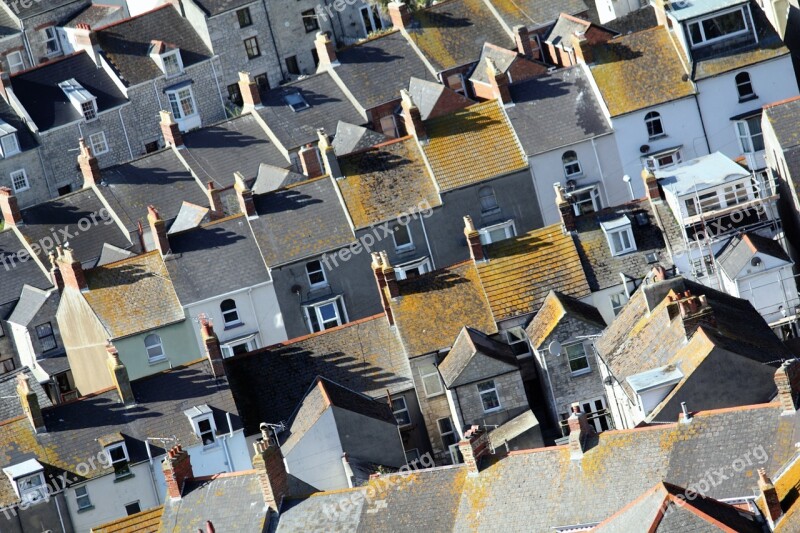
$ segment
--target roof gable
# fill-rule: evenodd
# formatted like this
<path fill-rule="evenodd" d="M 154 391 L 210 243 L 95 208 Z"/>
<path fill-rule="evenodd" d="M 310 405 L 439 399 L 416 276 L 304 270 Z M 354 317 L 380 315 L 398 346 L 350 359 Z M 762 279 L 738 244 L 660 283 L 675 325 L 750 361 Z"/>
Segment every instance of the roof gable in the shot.
<path fill-rule="evenodd" d="M 413 77 L 409 81 L 408 91 L 411 98 L 420 111 L 422 120 L 426 120 L 440 116 L 449 114 L 473 105 L 475 102 L 466 97 L 439 83 Z"/>
<path fill-rule="evenodd" d="M 596 333 L 605 328 L 605 323 L 598 310 L 594 307 L 562 293 L 551 290 L 545 298 L 540 308 L 526 329 L 532 347 L 538 350 L 542 344 L 558 326 L 564 317 L 571 317 L 584 323 Z"/>
<path fill-rule="evenodd" d="M 447 388 L 454 388 L 519 370 L 515 355 L 509 346 L 489 338 L 480 332 L 468 327 L 463 327 L 451 349 L 439 365 L 439 370 Z"/>

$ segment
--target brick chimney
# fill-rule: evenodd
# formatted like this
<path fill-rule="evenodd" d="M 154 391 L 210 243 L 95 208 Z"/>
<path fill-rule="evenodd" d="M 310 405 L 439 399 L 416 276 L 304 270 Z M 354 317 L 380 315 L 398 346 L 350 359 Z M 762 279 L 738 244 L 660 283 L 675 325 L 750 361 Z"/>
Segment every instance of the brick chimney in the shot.
<path fill-rule="evenodd" d="M 272 435 L 268 426 L 262 422 L 261 427 L 262 437 L 253 442 L 255 453 L 252 462 L 253 468 L 257 471 L 260 485 L 265 504 L 274 512 L 278 512 L 283 498 L 288 493 L 288 472 L 280 448 Z"/>
<path fill-rule="evenodd" d="M 163 138 L 166 146 L 172 146 L 181 149 L 184 145 L 181 132 L 178 125 L 174 119 L 171 112 L 166 110 L 160 110 L 160 126 Z"/>
<path fill-rule="evenodd" d="M 162 463 L 162 469 L 164 474 L 167 487 L 167 496 L 172 499 L 180 499 L 182 495 L 182 490 L 186 481 L 194 478 L 190 457 L 188 453 L 179 444 L 169 450 Z"/>
<path fill-rule="evenodd" d="M 479 466 L 480 458 L 490 453 L 488 433 L 482 430 L 479 426 L 473 425 L 470 429 L 465 432 L 464 439 L 457 444 L 460 452 L 468 469 L 469 475 L 476 475 L 481 471 Z"/>
<path fill-rule="evenodd" d="M 509 87 L 509 80 L 507 72 L 500 72 L 495 63 L 489 56 L 485 59 L 486 65 L 486 70 L 493 97 L 500 100 L 504 104 L 508 104 L 512 103 Z"/>
<path fill-rule="evenodd" d="M 572 204 L 567 199 L 566 192 L 560 182 L 555 182 L 554 186 L 556 198 L 556 205 L 559 212 L 563 227 L 566 232 L 572 232 L 577 229 L 576 218 Z"/>
<path fill-rule="evenodd" d="M 784 362 L 775 372 L 775 382 L 778 393 L 777 397 L 783 408 L 783 412 L 787 414 L 796 412 L 798 403 L 797 401 L 800 394 L 800 360 L 796 359 L 792 359 Z"/>
<path fill-rule="evenodd" d="M 51 281 L 61 295 L 62 291 L 63 293 L 64 283 L 63 278 L 57 263 L 55 254 L 52 250 L 48 253 L 48 257 L 51 265 L 50 274 Z"/>
<path fill-rule="evenodd" d="M 212 372 L 215 378 L 220 378 L 225 376 L 225 370 L 220 343 L 213 329 L 213 326 L 207 318 L 200 318 L 200 325 L 201 334 L 207 358 L 211 366 Z"/>
<path fill-rule="evenodd" d="M 575 57 L 575 61 L 578 63 L 592 64 L 594 62 L 593 57 L 593 53 L 590 42 L 589 44 L 584 33 L 576 33 L 571 36 L 571 42 Z"/>
<path fill-rule="evenodd" d="M 464 232 L 469 249 L 471 258 L 476 262 L 484 261 L 486 258 L 484 253 L 483 246 L 480 240 L 480 234 L 476 229 L 470 216 L 464 216 L 463 220 L 465 224 Z"/>
<path fill-rule="evenodd" d="M 0 209 L 2 212 L 3 219 L 6 226 L 19 226 L 23 225 L 23 221 L 20 209 L 19 210 L 18 202 L 11 189 L 4 187 L 0 187 Z"/>
<path fill-rule="evenodd" d="M 388 258 L 386 251 L 382 251 L 380 252 L 382 267 L 382 272 L 390 298 L 394 299 L 399 297 L 400 293 L 395 271 Z"/>
<path fill-rule="evenodd" d="M 410 28 L 412 21 L 411 14 L 408 5 L 404 2 L 400 0 L 396 1 L 388 2 L 388 9 L 393 28 L 404 30 Z"/>
<path fill-rule="evenodd" d="M 383 264 L 381 254 L 377 252 L 372 252 L 372 261 L 371 265 L 376 281 L 381 299 L 383 309 L 388 321 L 390 325 L 394 325 L 394 320 L 388 295 L 385 290 L 387 286 L 385 277 L 383 273 Z"/>
<path fill-rule="evenodd" d="M 78 163 L 83 179 L 83 188 L 88 188 L 99 184 L 101 180 L 100 167 L 97 159 L 92 152 L 91 147 L 87 145 L 84 138 L 79 138 L 79 148 Z"/>
<path fill-rule="evenodd" d="M 165 223 L 155 206 L 149 205 L 147 218 L 150 226 L 151 233 L 156 249 L 158 249 L 162 257 L 167 255 L 171 252 Z"/>
<path fill-rule="evenodd" d="M 71 249 L 66 247 L 57 247 L 56 257 L 56 261 L 63 280 L 64 287 L 82 291 L 88 290 L 88 286 L 81 262 L 75 259 Z"/>
<path fill-rule="evenodd" d="M 99 68 L 101 66 L 100 57 L 100 49 L 96 34 L 88 24 L 82 23 L 77 25 L 72 30 L 75 51 L 85 51 L 92 59 Z"/>
<path fill-rule="evenodd" d="M 224 217 L 224 212 L 221 197 L 221 193 L 215 186 L 213 181 L 209 180 L 207 183 L 207 194 L 209 198 L 210 210 L 210 216 L 211 220 L 216 220 Z"/>
<path fill-rule="evenodd" d="M 337 157 L 331 144 L 331 140 L 323 128 L 318 128 L 317 132 L 319 140 L 318 147 L 323 163 L 325 173 L 336 179 L 341 179 L 343 177 Z"/>
<path fill-rule="evenodd" d="M 251 110 L 263 107 L 258 86 L 251 76 L 249 72 L 239 72 L 239 78 L 238 85 L 243 101 L 243 111 L 251 111 Z"/>
<path fill-rule="evenodd" d="M 243 175 L 238 171 L 234 173 L 235 184 L 234 182 L 234 189 L 236 192 L 239 205 L 241 212 L 248 217 L 257 217 L 253 195 L 251 189 L 247 187 Z"/>
<path fill-rule="evenodd" d="M 641 176 L 643 180 L 646 192 L 648 198 L 655 202 L 663 200 L 664 198 L 663 192 L 656 177 L 649 169 L 646 168 L 642 170 Z"/>
<path fill-rule="evenodd" d="M 107 365 L 121 401 L 125 405 L 132 405 L 136 403 L 126 366 L 121 361 L 116 347 L 109 341 L 106 346 L 106 350 L 108 354 Z"/>
<path fill-rule="evenodd" d="M 17 375 L 17 384 L 16 388 L 22 408 L 29 420 L 33 428 L 35 433 L 46 432 L 46 427 L 44 419 L 42 414 L 37 395 L 30 387 L 29 376 L 24 372 Z"/>
<path fill-rule="evenodd" d="M 677 306 L 679 313 L 684 324 L 684 328 L 687 338 L 691 336 L 699 327 L 704 325 L 713 328 L 717 327 L 716 321 L 712 307 L 708 303 L 705 295 L 694 295 L 688 290 L 682 293 L 678 293 L 672 292 L 668 297 L 673 306 Z M 671 316 L 675 315 L 674 311 Z"/>
<path fill-rule="evenodd" d="M 530 36 L 528 29 L 523 25 L 517 25 L 512 28 L 518 53 L 528 58 L 532 58 L 533 54 Z"/>
<path fill-rule="evenodd" d="M 319 60 L 318 70 L 326 67 L 340 65 L 336 55 L 335 46 L 327 32 L 320 32 L 317 33 L 314 43 Z"/>
<path fill-rule="evenodd" d="M 311 144 L 308 144 L 301 148 L 298 153 L 303 174 L 310 178 L 315 178 L 323 175 L 323 167 L 319 152 L 315 146 Z"/>
<path fill-rule="evenodd" d="M 568 444 L 570 449 L 570 455 L 571 459 L 581 459 L 587 448 L 587 439 L 596 432 L 594 427 L 589 424 L 587 414 L 582 412 L 579 402 L 574 402 L 571 407 L 572 412 L 567 421 L 570 431 Z"/>
<path fill-rule="evenodd" d="M 405 124 L 406 130 L 409 134 L 415 136 L 420 143 L 428 139 L 419 109 L 413 101 L 411 96 L 406 89 L 401 89 L 401 103 L 402 113 Z"/>
<path fill-rule="evenodd" d="M 776 488 L 769 477 L 768 477 L 764 468 L 759 468 L 758 473 L 759 477 L 758 484 L 761 495 L 764 500 L 765 514 L 772 529 L 774 529 L 775 524 L 783 513 Z"/>

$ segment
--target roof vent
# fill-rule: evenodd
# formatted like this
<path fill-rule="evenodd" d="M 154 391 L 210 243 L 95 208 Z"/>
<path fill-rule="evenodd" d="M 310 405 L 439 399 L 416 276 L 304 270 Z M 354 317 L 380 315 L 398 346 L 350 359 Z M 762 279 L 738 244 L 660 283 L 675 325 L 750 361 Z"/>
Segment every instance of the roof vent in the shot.
<path fill-rule="evenodd" d="M 640 152 L 643 154 L 645 154 L 649 152 L 650 150 L 650 146 L 646 144 L 640 146 Z"/>
<path fill-rule="evenodd" d="M 756 267 L 760 266 L 762 263 L 761 257 L 755 256 L 750 261 L 751 266 Z"/>

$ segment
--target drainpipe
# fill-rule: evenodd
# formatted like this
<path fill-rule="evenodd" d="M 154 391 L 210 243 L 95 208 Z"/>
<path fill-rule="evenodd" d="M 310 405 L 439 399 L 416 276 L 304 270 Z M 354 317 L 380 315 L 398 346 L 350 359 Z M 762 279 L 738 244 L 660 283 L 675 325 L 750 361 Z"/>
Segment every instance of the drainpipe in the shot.
<path fill-rule="evenodd" d="M 262 4 L 264 9 L 268 28 L 269 28 L 271 40 L 278 64 L 279 69 L 281 76 L 281 81 L 287 78 L 287 76 L 283 70 L 283 63 L 280 56 L 276 43 L 270 17 L 269 12 L 267 5 L 266 0 L 262 0 Z"/>
<path fill-rule="evenodd" d="M 134 157 L 128 135 L 126 127 L 124 123 L 124 122 L 121 111 L 121 106 L 118 110 L 120 121 L 129 151 L 131 159 L 135 158 Z"/>
<path fill-rule="evenodd" d="M 149 462 L 149 470 L 152 486 L 154 491 L 155 501 L 160 504 L 160 499 L 155 478 L 154 467 L 154 460 L 151 451 L 149 440 L 145 438 L 145 444 Z"/>
<path fill-rule="evenodd" d="M 426 244 L 428 250 L 431 263 L 431 269 L 436 270 L 435 262 L 432 253 L 428 237 L 424 220 L 424 217 L 420 215 L 420 220 Z M 432 213 L 433 208 L 431 208 Z"/>
<path fill-rule="evenodd" d="M 226 412 L 226 420 L 228 425 L 229 431 L 229 435 L 221 437 L 224 452 L 228 466 L 228 472 L 234 472 L 234 467 L 233 462 L 227 444 L 227 440 L 233 437 L 233 431 L 231 421 L 230 412 Z"/>
<path fill-rule="evenodd" d="M 55 495 L 53 499 L 54 499 L 56 506 L 60 524 L 62 529 L 62 532 L 65 533 L 67 531 L 65 527 L 60 506 L 58 502 L 58 495 Z"/>
<path fill-rule="evenodd" d="M 699 105 L 698 94 L 697 91 L 694 95 L 694 98 L 698 112 L 705 141 L 707 149 L 707 153 L 709 154 L 711 153 L 709 140 L 701 109 Z"/>

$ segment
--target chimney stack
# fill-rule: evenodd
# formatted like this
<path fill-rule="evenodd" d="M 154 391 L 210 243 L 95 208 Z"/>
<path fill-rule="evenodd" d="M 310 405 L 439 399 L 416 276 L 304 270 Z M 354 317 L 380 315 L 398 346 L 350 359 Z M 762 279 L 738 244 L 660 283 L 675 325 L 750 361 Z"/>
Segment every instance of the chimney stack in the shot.
<path fill-rule="evenodd" d="M 107 364 L 121 401 L 125 405 L 132 405 L 136 403 L 129 377 L 126 367 L 121 361 L 116 347 L 109 341 L 106 347 L 108 355 Z"/>
<path fill-rule="evenodd" d="M 324 166 L 324 172 L 335 179 L 340 179 L 343 177 L 337 157 L 331 144 L 331 140 L 323 128 L 318 128 L 317 132 L 319 140 L 318 146 Z"/>
<path fill-rule="evenodd" d="M 182 495 L 182 490 L 186 481 L 194 477 L 190 458 L 189 454 L 179 444 L 170 449 L 167 454 L 162 463 L 162 469 L 164 474 L 167 487 L 167 496 L 172 499 L 180 499 Z"/>
<path fill-rule="evenodd" d="M 243 112 L 244 112 L 263 107 L 257 83 L 254 81 L 249 72 L 239 72 L 239 78 L 238 85 L 243 101 Z"/>
<path fill-rule="evenodd" d="M 471 258 L 476 262 L 484 261 L 486 259 L 480 238 L 480 234 L 476 229 L 470 216 L 468 215 L 463 217 L 464 223 L 465 225 L 464 232 L 469 249 Z"/>
<path fill-rule="evenodd" d="M 209 198 L 210 210 L 210 216 L 211 220 L 217 220 L 224 217 L 224 213 L 220 191 L 215 186 L 214 181 L 210 180 L 207 183 L 207 193 Z"/>
<path fill-rule="evenodd" d="M 39 403 L 37 395 L 30 387 L 29 376 L 24 372 L 17 375 L 17 384 L 16 388 L 22 408 L 29 420 L 33 428 L 35 433 L 46 432 L 46 427 Z"/>
<path fill-rule="evenodd" d="M 593 52 L 590 43 L 588 42 L 584 33 L 576 33 L 571 36 L 571 42 L 575 57 L 575 61 L 578 63 L 593 64 Z"/>
<path fill-rule="evenodd" d="M 183 148 L 184 144 L 183 143 L 182 134 L 178 125 L 174 119 L 171 112 L 166 110 L 160 110 L 160 126 L 164 141 L 166 146 L 172 146 L 179 149 Z"/>
<path fill-rule="evenodd" d="M 513 27 L 512 32 L 513 30 L 518 53 L 528 58 L 532 58 L 533 54 L 530 36 L 528 29 L 523 25 L 518 25 Z"/>
<path fill-rule="evenodd" d="M 575 214 L 572 204 L 566 199 L 566 192 L 560 182 L 555 182 L 554 186 L 556 197 L 556 203 L 562 222 L 563 227 L 566 232 L 571 232 L 575 231 L 577 227 Z"/>
<path fill-rule="evenodd" d="M 393 1 L 388 3 L 388 9 L 393 28 L 402 30 L 406 30 L 411 26 L 412 18 L 408 5 L 401 0 Z"/>
<path fill-rule="evenodd" d="M 2 212 L 3 219 L 6 226 L 21 226 L 23 223 L 21 212 L 19 208 L 17 199 L 10 188 L 4 187 L 0 187 L 0 209 Z"/>
<path fill-rule="evenodd" d="M 664 199 L 664 195 L 657 178 L 655 176 L 648 168 L 644 168 L 641 174 L 644 184 L 647 196 L 651 201 L 656 202 Z"/>
<path fill-rule="evenodd" d="M 278 512 L 283 498 L 288 493 L 288 472 L 279 446 L 271 434 L 266 422 L 260 425 L 262 437 L 253 442 L 255 453 L 252 463 L 253 467 L 257 471 L 260 485 L 265 504 L 274 512 Z"/>
<path fill-rule="evenodd" d="M 595 433 L 594 427 L 589 424 L 587 414 L 582 412 L 579 402 L 574 402 L 571 407 L 572 412 L 567 422 L 570 430 L 569 439 L 570 456 L 573 460 L 582 458 L 584 452 L 587 448 L 587 439 Z"/>
<path fill-rule="evenodd" d="M 765 514 L 771 527 L 773 530 L 776 523 L 783 513 L 776 488 L 771 480 L 766 474 L 765 468 L 759 468 L 758 473 L 759 477 L 758 484 L 761 495 L 764 499 Z"/>
<path fill-rule="evenodd" d="M 479 461 L 481 457 L 488 455 L 490 451 L 488 433 L 483 431 L 479 426 L 474 425 L 464 433 L 464 439 L 458 443 L 458 447 L 461 454 L 468 469 L 469 475 L 477 475 L 480 471 Z"/>
<path fill-rule="evenodd" d="M 88 24 L 82 23 L 77 25 L 72 30 L 74 38 L 74 48 L 78 51 L 85 51 L 99 68 L 101 65 L 99 54 L 99 45 L 96 34 Z"/>
<path fill-rule="evenodd" d="M 390 298 L 394 299 L 400 296 L 399 286 L 396 277 L 396 273 L 389 260 L 386 251 L 381 251 L 380 254 L 382 266 L 382 273 Z"/>
<path fill-rule="evenodd" d="M 405 123 L 406 131 L 411 135 L 415 136 L 419 142 L 425 141 L 427 137 L 419 109 L 413 101 L 410 95 L 406 89 L 401 89 L 401 105 L 403 118 Z"/>
<path fill-rule="evenodd" d="M 234 186 L 237 196 L 240 209 L 248 218 L 257 216 L 252 190 L 247 187 L 244 177 L 241 173 L 237 171 L 234 174 L 235 181 Z"/>
<path fill-rule="evenodd" d="M 51 281 L 61 295 L 62 291 L 63 293 L 64 283 L 63 278 L 57 263 L 55 253 L 51 250 L 48 254 L 49 262 L 50 260 L 51 268 L 50 273 Z"/>
<path fill-rule="evenodd" d="M 700 326 L 705 325 L 712 328 L 716 328 L 716 321 L 713 309 L 709 304 L 705 295 L 695 296 L 688 290 L 682 293 L 673 293 L 671 302 L 676 302 L 682 319 L 684 324 L 684 328 L 687 338 L 693 334 Z"/>
<path fill-rule="evenodd" d="M 206 317 L 200 318 L 201 335 L 205 349 L 207 358 L 211 366 L 212 372 L 215 378 L 220 378 L 225 376 L 225 370 L 220 343 L 216 335 L 210 322 Z"/>
<path fill-rule="evenodd" d="M 92 152 L 91 147 L 86 144 L 85 139 L 81 137 L 79 140 L 79 150 L 78 161 L 83 179 L 83 188 L 87 188 L 98 185 L 101 181 L 101 175 L 98 161 Z"/>
<path fill-rule="evenodd" d="M 778 393 L 778 400 L 781 404 L 783 408 L 783 413 L 787 414 L 796 412 L 798 396 L 800 393 L 800 360 L 794 359 L 785 361 L 777 370 L 774 378 Z"/>
<path fill-rule="evenodd" d="M 171 252 L 165 223 L 158 211 L 154 206 L 149 205 L 147 218 L 150 226 L 152 236 L 156 249 L 158 249 L 162 257 L 167 255 Z"/>
<path fill-rule="evenodd" d="M 486 70 L 493 97 L 500 100 L 504 104 L 510 104 L 512 101 L 509 86 L 509 81 L 508 74 L 504 72 L 500 72 L 495 63 L 490 57 L 486 57 Z"/>
<path fill-rule="evenodd" d="M 340 65 L 336 55 L 335 46 L 327 32 L 320 31 L 317 34 L 314 42 L 319 60 L 318 70 L 331 66 L 335 66 Z"/>
<path fill-rule="evenodd" d="M 323 175 L 322 164 L 319 152 L 315 146 L 311 144 L 308 144 L 299 150 L 298 154 L 300 159 L 303 174 L 310 178 L 315 178 Z"/>
<path fill-rule="evenodd" d="M 75 259 L 71 249 L 66 247 L 57 247 L 56 257 L 56 261 L 63 280 L 64 287 L 82 291 L 88 290 L 88 286 L 82 266 L 81 262 Z"/>
<path fill-rule="evenodd" d="M 383 309 L 388 321 L 390 325 L 394 325 L 394 321 L 389 298 L 386 292 L 386 279 L 383 273 L 383 263 L 380 252 L 372 252 L 372 261 L 371 265 L 379 291 Z"/>

